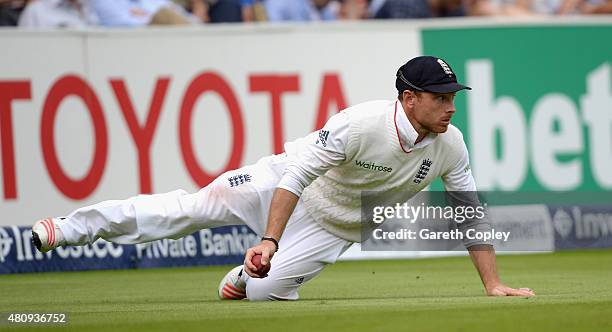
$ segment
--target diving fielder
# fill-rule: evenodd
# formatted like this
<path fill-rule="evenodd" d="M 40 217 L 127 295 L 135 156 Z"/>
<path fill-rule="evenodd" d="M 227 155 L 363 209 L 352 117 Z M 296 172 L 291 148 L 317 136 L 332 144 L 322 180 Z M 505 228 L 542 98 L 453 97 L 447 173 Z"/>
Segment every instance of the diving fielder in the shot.
<path fill-rule="evenodd" d="M 418 193 L 437 177 L 441 177 L 447 191 L 475 191 L 476 187 L 469 166 L 468 153 L 461 132 L 449 122 L 455 112 L 454 99 L 456 92 L 470 88 L 457 83 L 456 76 L 446 62 L 436 57 L 422 56 L 410 60 L 398 69 L 396 76 L 397 100 L 366 102 L 349 108 L 331 117 L 321 130 L 285 144 L 285 153 L 262 158 L 253 165 L 226 172 L 195 194 L 179 190 L 163 194 L 141 195 L 124 200 L 112 200 L 81 208 L 64 217 L 39 220 L 32 228 L 33 241 L 39 251 L 45 252 L 64 245 L 83 245 L 92 243 L 99 238 L 122 244 L 135 244 L 166 238 L 177 239 L 201 229 L 230 225 L 245 224 L 262 237 L 262 242 L 247 251 L 244 264 L 231 270 L 219 284 L 219 297 L 224 299 L 275 300 L 297 300 L 299 287 L 316 276 L 354 243 L 361 241 L 361 192 L 366 191 L 388 191 L 400 189 L 405 192 Z M 490 243 L 477 240 L 464 240 L 488 295 L 534 296 L 534 292 L 528 288 L 514 289 L 501 283 L 496 270 L 495 251 Z M 262 265 L 272 264 L 268 276 L 260 275 L 250 258 L 260 253 Z M 419 171 L 424 160 L 429 162 L 429 170 L 425 175 Z M 490 226 L 484 222 L 476 227 L 484 229 Z"/>

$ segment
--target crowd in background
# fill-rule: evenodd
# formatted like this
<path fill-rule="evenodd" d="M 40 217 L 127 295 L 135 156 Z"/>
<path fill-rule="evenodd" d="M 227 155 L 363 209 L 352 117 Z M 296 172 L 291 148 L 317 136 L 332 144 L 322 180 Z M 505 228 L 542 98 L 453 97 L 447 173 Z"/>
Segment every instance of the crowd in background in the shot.
<path fill-rule="evenodd" d="M 149 25 L 189 25 L 215 23 L 255 22 L 295 22 L 372 19 L 400 19 L 469 16 L 528 16 L 539 15 L 612 14 L 612 0 L 0 0 L 0 26 L 41 27 L 70 27 L 75 28 L 91 26 L 120 27 L 135 27 Z"/>

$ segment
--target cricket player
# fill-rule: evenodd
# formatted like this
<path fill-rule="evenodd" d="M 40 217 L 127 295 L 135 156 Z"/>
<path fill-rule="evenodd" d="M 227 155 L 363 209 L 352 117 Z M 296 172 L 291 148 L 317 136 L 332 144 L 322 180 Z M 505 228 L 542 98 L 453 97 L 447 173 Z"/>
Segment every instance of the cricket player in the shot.
<path fill-rule="evenodd" d="M 235 267 L 221 280 L 218 296 L 223 299 L 276 300 L 297 300 L 299 287 L 315 277 L 353 244 L 361 241 L 361 193 L 366 190 L 383 192 L 398 190 L 416 194 L 437 177 L 441 177 L 447 191 L 475 191 L 476 187 L 470 170 L 467 149 L 460 131 L 450 123 L 455 110 L 454 99 L 458 91 L 471 88 L 458 83 L 454 72 L 444 60 L 430 56 L 421 56 L 412 59 L 400 67 L 396 75 L 397 100 L 372 101 L 350 107 L 331 117 L 321 130 L 285 144 L 285 153 L 262 158 L 254 164 L 226 172 L 195 194 L 179 190 L 163 194 L 141 195 L 124 200 L 107 201 L 78 209 L 65 217 L 42 219 L 32 227 L 34 245 L 43 253 L 63 245 L 83 245 L 92 243 L 99 238 L 122 244 L 134 244 L 165 238 L 177 239 L 201 229 L 229 225 L 245 224 L 262 237 L 261 243 L 247 250 L 244 265 Z M 497 272 L 494 247 L 488 242 L 468 239 L 465 244 L 484 285 L 486 294 L 494 296 L 534 296 L 535 292 L 526 288 L 515 289 L 502 284 Z M 261 253 L 261 264 L 272 268 L 266 275 L 252 263 L 252 257 Z M 425 173 L 422 166 L 425 161 L 428 169 Z M 479 227 L 491 227 L 483 222 Z"/>

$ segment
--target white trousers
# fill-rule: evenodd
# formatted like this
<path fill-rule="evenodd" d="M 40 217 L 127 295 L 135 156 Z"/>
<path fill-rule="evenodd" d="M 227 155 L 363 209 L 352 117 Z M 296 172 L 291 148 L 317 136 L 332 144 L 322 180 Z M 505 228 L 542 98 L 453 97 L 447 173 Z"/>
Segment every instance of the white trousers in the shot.
<path fill-rule="evenodd" d="M 111 200 L 78 209 L 57 223 L 69 245 L 81 245 L 92 243 L 99 238 L 121 244 L 135 244 L 166 238 L 176 239 L 205 228 L 244 224 L 261 236 L 265 230 L 271 198 L 286 166 L 286 158 L 283 154 L 261 158 L 257 163 L 224 173 L 207 186 L 192 195 L 180 190 L 162 194 L 140 195 L 123 200 Z M 352 243 L 329 233 L 316 223 L 299 202 L 279 243 L 280 248 L 271 261 L 272 269 L 265 279 L 247 278 L 247 297 L 251 300 L 294 300 L 298 298 L 298 288 L 319 274 L 326 265 L 333 263 Z"/>

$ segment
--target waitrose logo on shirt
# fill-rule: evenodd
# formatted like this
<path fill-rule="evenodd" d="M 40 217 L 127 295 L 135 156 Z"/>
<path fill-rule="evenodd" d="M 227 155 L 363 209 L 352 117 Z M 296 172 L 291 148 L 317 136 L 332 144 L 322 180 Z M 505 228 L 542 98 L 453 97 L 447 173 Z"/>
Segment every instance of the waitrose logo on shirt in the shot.
<path fill-rule="evenodd" d="M 392 172 L 392 168 L 390 167 L 375 164 L 374 162 L 365 161 L 355 160 L 356 165 L 365 169 L 371 170 L 373 171 L 388 172 Z"/>

